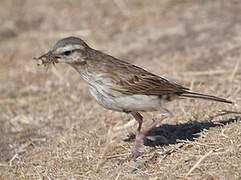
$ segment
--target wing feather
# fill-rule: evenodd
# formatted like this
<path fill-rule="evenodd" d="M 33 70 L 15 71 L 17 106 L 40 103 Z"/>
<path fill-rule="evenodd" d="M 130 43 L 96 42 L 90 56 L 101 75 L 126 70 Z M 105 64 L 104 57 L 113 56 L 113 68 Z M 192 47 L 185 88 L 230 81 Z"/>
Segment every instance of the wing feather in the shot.
<path fill-rule="evenodd" d="M 141 94 L 150 95 L 159 95 L 157 96 L 172 94 L 181 94 L 187 92 L 189 88 L 186 88 L 180 85 L 165 78 L 158 76 L 147 71 L 139 67 L 124 61 L 122 61 L 111 56 L 108 56 L 108 58 L 106 57 L 101 60 L 101 68 L 102 66 L 101 72 L 105 74 L 104 76 L 109 79 L 108 85 L 110 89 L 120 92 L 127 95 Z"/>

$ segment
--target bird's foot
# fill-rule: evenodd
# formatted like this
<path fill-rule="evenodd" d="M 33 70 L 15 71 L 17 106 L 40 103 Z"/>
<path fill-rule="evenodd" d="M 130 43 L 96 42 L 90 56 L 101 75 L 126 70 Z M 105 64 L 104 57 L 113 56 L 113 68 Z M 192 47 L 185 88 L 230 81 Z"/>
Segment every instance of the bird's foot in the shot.
<path fill-rule="evenodd" d="M 129 156 L 135 159 L 141 155 L 142 154 L 143 154 L 140 150 L 141 147 L 145 140 L 149 140 L 153 141 L 160 140 L 164 142 L 167 142 L 167 139 L 163 136 L 159 135 L 155 136 L 147 136 L 147 134 L 151 129 L 155 128 L 157 124 L 158 124 L 163 120 L 165 119 L 165 117 L 161 119 L 162 120 L 157 121 L 153 119 L 152 123 L 146 128 L 142 131 L 138 132 L 137 133 L 135 140 L 135 142 L 131 152 L 131 156 Z"/>
<path fill-rule="evenodd" d="M 156 135 L 154 136 L 147 136 L 145 137 L 146 139 L 154 142 L 155 141 L 160 141 L 164 143 L 167 143 L 168 141 L 168 139 L 164 136 L 160 135 Z"/>
<path fill-rule="evenodd" d="M 130 157 L 134 159 L 135 159 L 141 155 L 142 154 L 140 150 L 141 147 L 144 142 L 145 136 L 146 136 L 145 133 L 141 132 L 138 132 L 136 136 L 134 145 L 132 149 Z"/>

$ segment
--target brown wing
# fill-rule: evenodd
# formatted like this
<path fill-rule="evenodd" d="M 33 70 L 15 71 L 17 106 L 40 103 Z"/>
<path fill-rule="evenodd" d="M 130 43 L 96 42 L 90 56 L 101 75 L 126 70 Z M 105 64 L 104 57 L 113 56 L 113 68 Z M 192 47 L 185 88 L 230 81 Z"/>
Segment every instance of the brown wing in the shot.
<path fill-rule="evenodd" d="M 151 73 L 141 68 L 129 63 L 115 58 L 111 56 L 105 56 L 104 58 L 102 57 L 97 66 L 101 67 L 101 72 L 106 74 L 104 76 L 110 80 L 108 86 L 112 89 L 128 95 L 138 94 L 153 95 L 158 95 L 177 94 L 181 94 L 188 91 L 188 89 L 166 79 Z"/>
<path fill-rule="evenodd" d="M 155 95 L 157 96 L 174 94 L 172 95 L 180 95 L 183 97 L 198 98 L 217 101 L 228 103 L 232 103 L 231 101 L 221 98 L 210 95 L 202 94 L 194 92 L 189 91 L 189 89 L 182 86 L 174 82 L 164 78 L 151 73 L 141 68 L 129 63 L 115 58 L 99 51 L 94 51 L 89 55 L 87 63 L 89 65 L 84 67 L 87 74 L 91 74 L 98 79 L 96 81 L 116 91 L 129 95 L 139 94 L 150 95 Z"/>
<path fill-rule="evenodd" d="M 158 76 L 147 72 L 142 70 L 143 69 L 138 70 L 141 72 L 134 72 L 130 66 L 129 69 L 125 76 L 119 79 L 121 80 L 117 81 L 116 86 L 112 87 L 112 89 L 119 91 L 125 94 L 139 94 L 152 95 L 156 95 L 161 96 L 159 95 L 176 94 L 181 94 L 187 91 L 188 89 L 181 86 L 175 83 L 173 83 L 164 78 Z"/>

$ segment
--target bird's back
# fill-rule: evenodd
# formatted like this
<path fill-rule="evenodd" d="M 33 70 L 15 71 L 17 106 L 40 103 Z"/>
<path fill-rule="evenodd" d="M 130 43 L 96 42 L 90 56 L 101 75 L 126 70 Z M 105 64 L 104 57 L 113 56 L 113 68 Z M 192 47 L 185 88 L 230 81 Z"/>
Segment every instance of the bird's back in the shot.
<path fill-rule="evenodd" d="M 96 51 L 92 52 L 89 57 L 88 67 L 88 71 L 94 75 L 98 77 L 103 77 L 109 81 L 108 85 L 112 88 L 125 94 L 135 94 L 156 95 L 160 95 L 174 93 L 182 93 L 188 89 L 172 81 L 149 72 L 137 66 L 122 60 L 117 59 L 100 51 Z"/>

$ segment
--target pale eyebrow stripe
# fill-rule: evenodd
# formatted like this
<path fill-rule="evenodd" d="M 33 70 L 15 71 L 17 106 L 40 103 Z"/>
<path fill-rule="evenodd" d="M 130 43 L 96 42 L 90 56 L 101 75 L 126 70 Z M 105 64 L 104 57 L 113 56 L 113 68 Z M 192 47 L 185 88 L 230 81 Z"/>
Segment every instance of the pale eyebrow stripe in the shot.
<path fill-rule="evenodd" d="M 75 44 L 77 45 L 71 45 L 59 48 L 55 51 L 58 51 L 56 52 L 60 54 L 66 51 L 71 51 L 77 49 L 81 50 L 84 49 L 83 46 L 79 45 Z"/>

